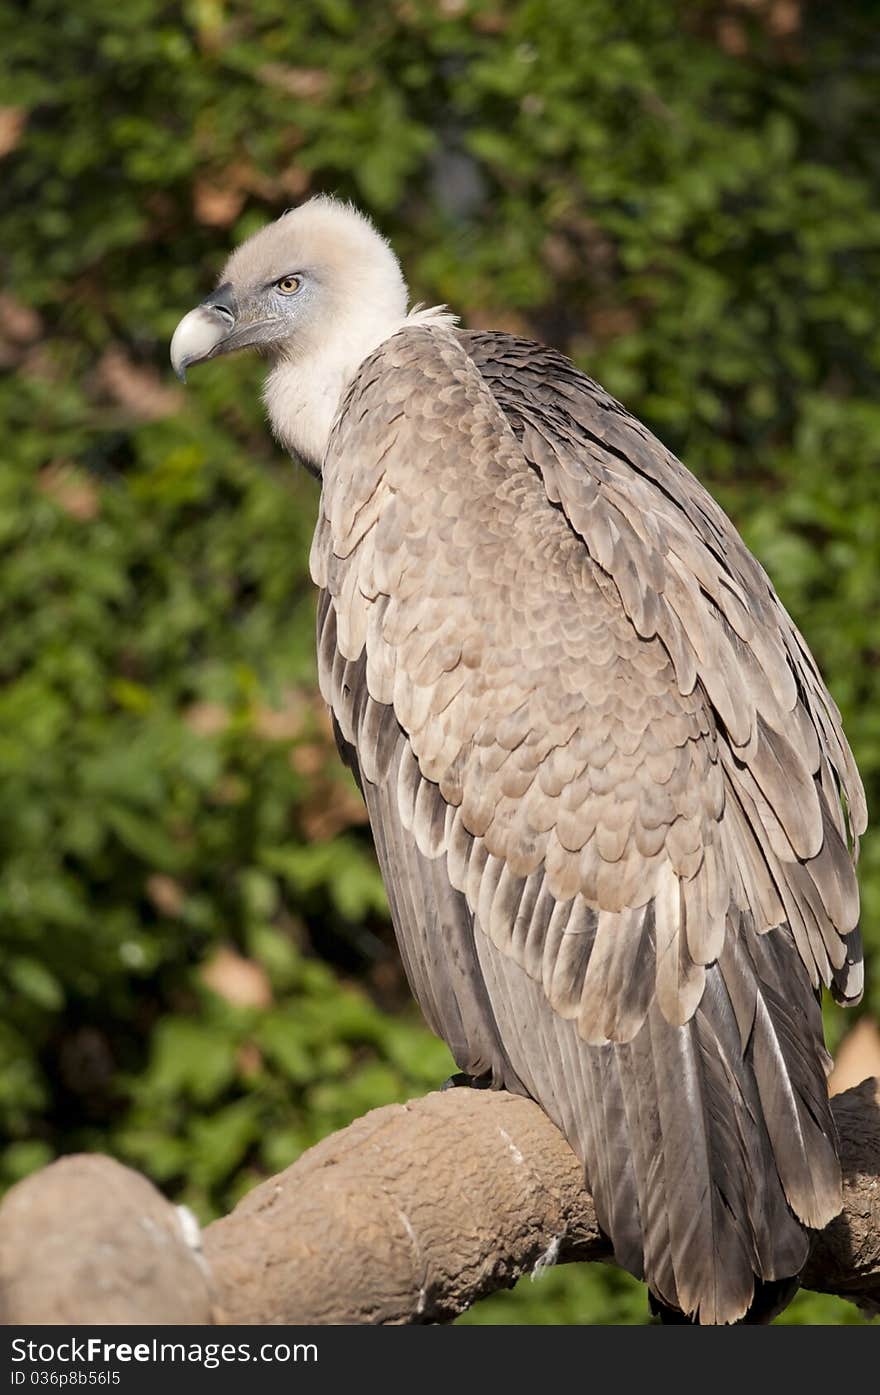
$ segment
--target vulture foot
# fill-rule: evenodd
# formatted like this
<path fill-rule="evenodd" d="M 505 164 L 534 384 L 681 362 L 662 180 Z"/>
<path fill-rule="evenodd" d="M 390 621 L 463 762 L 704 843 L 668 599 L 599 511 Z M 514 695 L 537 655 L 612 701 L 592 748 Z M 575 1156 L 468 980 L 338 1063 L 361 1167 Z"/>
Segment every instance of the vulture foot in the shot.
<path fill-rule="evenodd" d="M 492 1075 L 491 1071 L 482 1075 L 472 1076 L 462 1072 L 456 1073 L 447 1078 L 440 1088 L 443 1091 L 454 1088 L 488 1089 L 492 1087 Z"/>

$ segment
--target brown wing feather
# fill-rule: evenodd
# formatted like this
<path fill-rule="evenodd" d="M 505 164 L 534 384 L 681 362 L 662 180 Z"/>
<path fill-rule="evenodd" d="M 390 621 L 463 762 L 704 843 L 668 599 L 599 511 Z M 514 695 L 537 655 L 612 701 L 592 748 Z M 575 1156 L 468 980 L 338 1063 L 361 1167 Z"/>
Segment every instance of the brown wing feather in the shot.
<path fill-rule="evenodd" d="M 323 692 L 358 763 L 410 982 L 429 1019 L 463 1062 L 480 1062 L 538 1099 L 579 1150 L 619 1257 L 666 1298 L 713 1321 L 733 1319 L 747 1306 L 754 1277 L 796 1272 L 804 1256 L 803 1234 L 785 1204 L 813 1224 L 839 1207 L 839 1178 L 824 1087 L 819 1013 L 796 954 L 788 972 L 799 984 L 799 1027 L 766 987 L 761 932 L 780 926 L 783 965 L 796 945 L 811 974 L 856 976 L 851 930 L 851 864 L 840 857 L 842 814 L 827 807 L 829 791 L 845 784 L 856 831 L 860 806 L 833 707 L 813 669 L 778 659 L 798 650 L 797 636 L 765 634 L 766 614 L 752 605 L 757 563 L 739 563 L 719 579 L 719 559 L 737 535 L 694 483 L 691 517 L 672 561 L 665 509 L 677 507 L 660 485 L 644 518 L 637 490 L 628 510 L 603 504 L 603 490 L 625 491 L 624 460 L 584 428 L 580 376 L 533 391 L 527 378 L 508 402 L 485 358 L 476 365 L 449 330 L 410 329 L 390 340 L 365 366 L 344 407 L 328 452 L 311 568 L 325 595 L 319 656 Z M 734 937 L 755 943 L 737 960 L 725 948 Z M 759 653 L 775 672 L 763 678 L 750 655 Z"/>
<path fill-rule="evenodd" d="M 412 330 L 396 351 L 414 358 L 419 341 L 433 350 L 437 403 L 424 391 L 418 399 L 429 414 L 372 409 L 371 367 L 361 388 L 364 403 L 330 450 L 324 477 L 324 516 L 316 544 L 316 577 L 335 597 L 340 654 L 353 660 L 366 645 L 366 678 L 374 699 L 391 705 L 409 737 L 420 770 L 457 809 L 466 831 L 485 840 L 487 852 L 523 876 L 543 867 L 552 894 L 562 902 L 578 896 L 627 925 L 630 911 L 643 908 L 664 888 L 663 955 L 658 961 L 658 984 L 671 1020 L 686 1020 L 699 998 L 700 964 L 724 925 L 726 879 L 713 868 L 726 856 L 718 832 L 725 792 L 712 717 L 702 690 L 679 693 L 669 657 L 659 640 L 640 639 L 622 609 L 612 581 L 597 567 L 560 510 L 549 509 L 542 480 L 528 464 L 489 393 L 451 336 Z M 639 1029 L 632 996 L 622 979 L 620 1013 L 613 997 L 601 1001 L 603 1019 L 615 1038 Z M 594 990 L 579 1002 L 582 976 L 567 989 L 567 1009 L 591 1041 L 602 1033 L 592 1015 L 599 1002 Z M 670 867 L 677 882 L 708 884 L 696 901 L 707 908 L 707 923 L 687 930 L 684 912 L 691 895 L 667 884 Z M 336 461 L 359 458 L 372 448 L 383 465 L 350 476 Z M 672 748 L 677 758 L 653 781 L 646 762 L 663 760 Z M 436 420 L 454 421 L 459 429 L 439 434 Z M 477 468 L 462 468 L 465 448 Z"/>
<path fill-rule="evenodd" d="M 776 905 L 781 897 L 797 922 L 797 943 L 814 985 L 824 981 L 841 1001 L 854 1001 L 861 990 L 857 940 L 858 898 L 854 866 L 867 818 L 864 791 L 834 703 L 807 648 L 764 573 L 718 505 L 679 461 L 618 403 L 555 351 L 503 335 L 462 333 L 460 338 L 506 415 L 525 452 L 574 527 L 616 587 L 623 607 L 640 635 L 659 637 L 671 658 L 680 691 L 700 685 L 712 709 L 728 789 L 733 787 L 747 813 L 731 843 L 752 837 L 764 851 L 756 863 L 752 852 L 736 848 L 730 860 L 752 867 L 744 887 L 747 907 Z M 806 897 L 823 910 L 814 916 L 800 910 Z M 757 921 L 759 931 L 779 923 L 775 914 Z"/>

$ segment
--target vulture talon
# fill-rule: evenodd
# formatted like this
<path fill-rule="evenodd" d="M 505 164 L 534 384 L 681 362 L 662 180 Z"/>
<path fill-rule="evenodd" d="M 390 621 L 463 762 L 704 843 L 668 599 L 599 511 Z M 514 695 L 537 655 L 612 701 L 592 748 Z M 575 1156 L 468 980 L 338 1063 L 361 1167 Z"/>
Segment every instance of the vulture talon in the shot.
<path fill-rule="evenodd" d="M 484 1089 L 490 1089 L 492 1085 L 492 1073 L 488 1072 L 478 1076 L 472 1076 L 462 1072 L 457 1072 L 446 1079 L 440 1087 L 441 1091 L 457 1088 Z"/>

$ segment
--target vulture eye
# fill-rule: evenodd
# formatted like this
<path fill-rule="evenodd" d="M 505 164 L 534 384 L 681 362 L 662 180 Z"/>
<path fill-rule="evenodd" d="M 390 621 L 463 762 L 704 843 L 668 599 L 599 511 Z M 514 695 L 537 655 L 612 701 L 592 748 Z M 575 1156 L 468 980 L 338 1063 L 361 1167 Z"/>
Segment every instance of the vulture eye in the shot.
<path fill-rule="evenodd" d="M 292 275 L 287 275 L 282 278 L 276 283 L 276 287 L 282 294 L 291 295 L 297 292 L 300 287 L 301 281 L 299 277 Z"/>

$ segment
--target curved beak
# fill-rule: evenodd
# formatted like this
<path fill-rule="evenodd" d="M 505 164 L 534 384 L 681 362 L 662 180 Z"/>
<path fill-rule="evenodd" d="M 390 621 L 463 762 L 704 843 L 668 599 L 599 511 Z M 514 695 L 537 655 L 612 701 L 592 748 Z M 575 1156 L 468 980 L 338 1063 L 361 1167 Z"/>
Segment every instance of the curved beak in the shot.
<path fill-rule="evenodd" d="M 181 381 L 185 381 L 187 367 L 193 363 L 204 361 L 235 346 L 229 342 L 237 323 L 237 308 L 231 287 L 227 285 L 221 287 L 179 322 L 172 339 L 170 349 L 171 364 Z"/>

